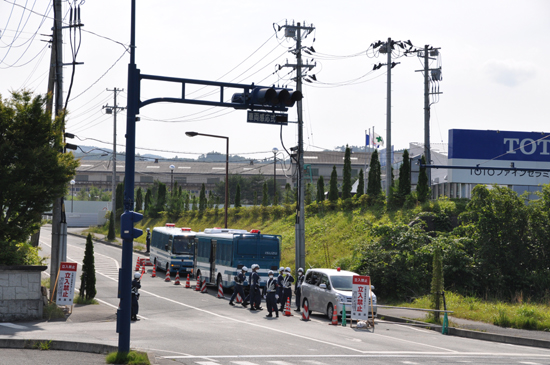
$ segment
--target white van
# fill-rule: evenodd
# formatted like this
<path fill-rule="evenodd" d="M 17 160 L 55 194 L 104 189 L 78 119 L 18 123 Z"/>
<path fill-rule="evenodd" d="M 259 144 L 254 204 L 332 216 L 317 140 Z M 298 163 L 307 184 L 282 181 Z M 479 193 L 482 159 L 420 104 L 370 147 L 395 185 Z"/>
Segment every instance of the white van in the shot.
<path fill-rule="evenodd" d="M 339 269 L 311 269 L 307 270 L 302 288 L 301 299 L 302 297 L 302 306 L 307 305 L 309 312 L 314 311 L 324 313 L 331 320 L 333 315 L 335 304 L 338 312 L 338 316 L 342 316 L 342 305 L 339 303 L 346 303 L 346 316 L 349 318 L 351 314 L 352 296 L 352 277 L 359 275 L 350 271 L 341 270 Z M 371 291 L 373 309 L 374 317 L 377 317 L 377 299 L 375 294 Z M 371 304 L 369 297 L 369 309 Z M 372 315 L 369 310 L 369 317 Z"/>

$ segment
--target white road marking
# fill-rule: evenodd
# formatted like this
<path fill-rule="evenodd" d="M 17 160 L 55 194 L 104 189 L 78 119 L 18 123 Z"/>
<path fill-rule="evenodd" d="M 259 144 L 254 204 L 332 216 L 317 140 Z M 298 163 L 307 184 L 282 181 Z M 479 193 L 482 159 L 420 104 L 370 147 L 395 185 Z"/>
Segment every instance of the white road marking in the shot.
<path fill-rule="evenodd" d="M 196 364 L 203 365 L 219 365 L 219 363 L 218 362 L 206 361 L 204 361 L 199 362 L 195 362 Z"/>
<path fill-rule="evenodd" d="M 2 322 L 0 325 L 3 326 L 15 329 L 26 329 L 29 327 L 14 324 L 12 323 L 8 323 Z"/>
<path fill-rule="evenodd" d="M 230 359 L 234 358 L 239 359 L 254 358 L 252 359 L 278 358 L 330 358 L 391 358 L 407 356 L 409 358 L 425 358 L 432 357 L 455 358 L 488 357 L 502 357 L 537 358 L 550 359 L 550 355 L 544 354 L 509 353 L 491 353 L 469 352 L 458 352 L 454 353 L 442 352 L 423 352 L 401 351 L 365 351 L 365 354 L 344 354 L 322 355 L 296 355 L 288 354 L 250 355 L 220 355 L 188 356 L 163 356 L 163 358 L 170 359 L 202 359 L 206 358 L 213 359 Z"/>
<path fill-rule="evenodd" d="M 404 364 L 419 364 L 415 362 L 406 361 L 401 362 Z"/>
<path fill-rule="evenodd" d="M 312 360 L 304 360 L 301 362 L 317 365 L 325 365 L 327 364 L 318 361 Z"/>
<path fill-rule="evenodd" d="M 532 362 L 519 362 L 519 364 L 534 365 L 541 365 L 543 364 Z"/>
<path fill-rule="evenodd" d="M 233 361 L 230 363 L 238 365 L 256 365 L 258 364 L 246 361 Z"/>
<path fill-rule="evenodd" d="M 283 361 L 266 361 L 269 363 L 277 365 L 291 365 L 293 364 Z"/>

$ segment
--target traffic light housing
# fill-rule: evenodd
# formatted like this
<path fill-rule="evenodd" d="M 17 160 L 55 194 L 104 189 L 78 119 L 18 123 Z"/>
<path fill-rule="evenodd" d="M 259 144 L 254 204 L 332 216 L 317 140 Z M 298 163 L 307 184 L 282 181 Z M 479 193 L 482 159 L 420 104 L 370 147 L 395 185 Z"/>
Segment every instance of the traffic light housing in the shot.
<path fill-rule="evenodd" d="M 278 111 L 286 111 L 288 107 L 292 107 L 296 101 L 302 100 L 303 96 L 300 91 L 292 91 L 288 89 L 280 88 L 274 88 L 256 87 L 249 93 L 234 93 L 231 102 L 235 104 L 234 109 L 264 109 Z"/>
<path fill-rule="evenodd" d="M 121 216 L 121 238 L 126 239 L 132 239 L 140 237 L 144 232 L 140 229 L 133 228 L 133 223 L 141 221 L 143 218 L 142 214 L 131 211 L 125 211 Z"/>

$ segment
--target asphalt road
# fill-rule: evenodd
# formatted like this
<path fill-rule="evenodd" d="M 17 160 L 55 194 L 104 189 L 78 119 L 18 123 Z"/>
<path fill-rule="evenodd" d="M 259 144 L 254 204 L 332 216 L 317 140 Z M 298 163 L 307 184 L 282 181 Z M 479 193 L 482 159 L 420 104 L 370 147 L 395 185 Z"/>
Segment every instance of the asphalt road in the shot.
<path fill-rule="evenodd" d="M 185 278 L 181 278 L 182 286 L 164 282 L 164 272 L 157 272 L 157 278 L 151 278 L 152 267 L 148 267 L 147 273 L 143 276 L 140 303 L 141 320 L 132 324 L 131 347 L 155 352 L 158 363 L 210 364 L 234 364 L 241 365 L 264 364 L 356 364 L 368 362 L 372 364 L 447 364 L 451 363 L 490 364 L 550 364 L 550 350 L 518 346 L 447 336 L 428 330 L 378 321 L 374 331 L 329 325 L 329 321 L 320 315 L 312 315 L 310 322 L 304 322 L 297 316 L 268 319 L 266 311 L 252 312 L 239 306 L 228 306 L 228 293 L 225 299 L 216 298 L 216 289 L 211 287 L 206 295 L 184 288 Z M 97 243 L 94 248 L 99 306 L 88 306 L 79 314 L 80 308 L 67 321 L 55 322 L 19 323 L 20 328 L 0 327 L 0 335 L 8 335 L 13 338 L 48 339 L 101 343 L 118 345 L 114 315 L 117 305 L 117 279 L 121 256 L 121 249 Z M 81 265 L 84 252 L 85 238 L 68 236 L 68 259 Z M 44 255 L 49 255 L 50 229 L 44 227 L 41 240 Z M 134 265 L 138 256 L 134 254 Z"/>

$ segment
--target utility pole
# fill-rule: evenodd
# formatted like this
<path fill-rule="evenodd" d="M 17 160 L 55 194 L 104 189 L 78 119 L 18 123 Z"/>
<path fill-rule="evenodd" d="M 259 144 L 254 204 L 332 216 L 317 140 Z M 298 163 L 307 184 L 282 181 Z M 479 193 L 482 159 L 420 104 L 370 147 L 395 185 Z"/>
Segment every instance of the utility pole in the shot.
<path fill-rule="evenodd" d="M 296 213 L 295 232 L 295 268 L 305 268 L 305 211 L 304 206 L 305 188 L 303 172 L 304 172 L 303 143 L 303 123 L 302 102 L 300 99 L 297 103 L 298 127 L 298 138 L 297 167 L 298 177 L 297 181 L 298 197 Z M 286 64 L 282 67 L 293 67 L 296 71 L 296 91 L 302 93 L 302 67 L 311 70 L 316 64 L 302 64 L 302 30 L 306 31 L 305 37 L 316 28 L 312 26 L 303 26 L 298 22 L 296 26 L 286 24 L 282 27 L 285 31 L 285 37 L 296 38 L 296 50 L 295 48 L 297 64 Z"/>
<path fill-rule="evenodd" d="M 126 109 L 123 107 L 119 107 L 117 104 L 117 92 L 123 91 L 125 89 L 117 89 L 116 86 L 113 90 L 107 89 L 105 90 L 109 91 L 113 91 L 114 97 L 114 103 L 112 107 L 107 105 L 103 106 L 107 114 L 113 114 L 113 140 L 112 175 L 112 207 L 111 214 L 116 215 L 116 185 L 117 187 L 116 178 L 116 149 L 117 127 L 117 111 Z"/>
<path fill-rule="evenodd" d="M 386 135 L 386 197 L 389 199 L 392 182 L 393 175 L 392 177 L 391 151 L 392 147 L 391 140 L 391 70 L 393 66 L 391 61 L 392 47 L 392 43 L 391 38 L 388 38 L 386 45 L 387 49 L 387 113 L 386 124 L 387 126 Z"/>

